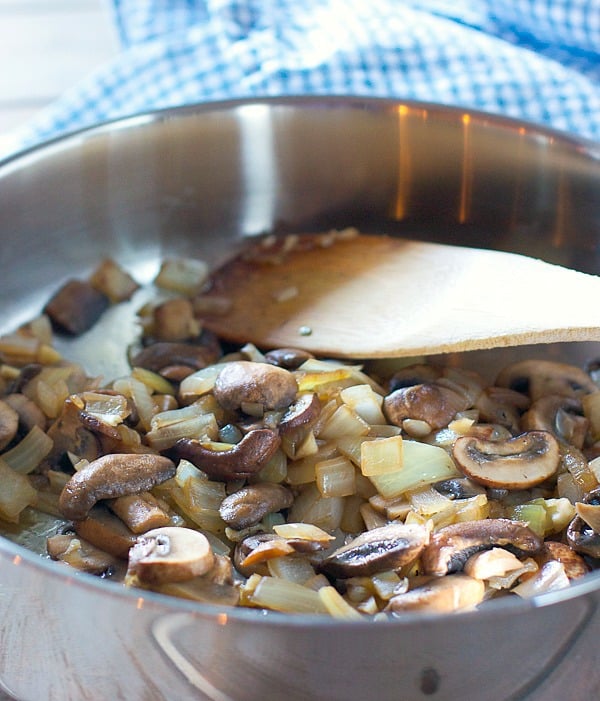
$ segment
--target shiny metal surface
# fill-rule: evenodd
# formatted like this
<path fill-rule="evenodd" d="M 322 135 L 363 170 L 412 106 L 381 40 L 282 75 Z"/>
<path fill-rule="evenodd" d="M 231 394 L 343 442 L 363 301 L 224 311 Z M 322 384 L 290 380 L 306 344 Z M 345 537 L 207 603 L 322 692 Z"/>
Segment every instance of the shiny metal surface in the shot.
<path fill-rule="evenodd" d="M 518 251 L 591 272 L 600 272 L 600 148 L 532 126 L 425 104 L 316 98 L 233 103 L 170 111 L 128 120 L 83 132 L 0 164 L 0 282 L 3 332 L 35 314 L 64 277 L 84 275 L 105 254 L 115 257 L 141 279 L 150 280 L 164 255 L 191 254 L 219 262 L 245 238 L 267 231 L 303 231 L 355 225 L 365 230 Z M 365 699 L 505 701 L 511 699 L 588 701 L 600 684 L 600 655 L 596 641 L 600 631 L 600 580 L 594 575 L 565 591 L 532 601 L 502 600 L 480 611 L 445 617 L 409 617 L 398 621 L 346 623 L 239 610 L 218 610 L 119 587 L 87 576 L 77 576 L 0 537 L 0 684 L 21 701 L 102 699 L 250 701 L 268 699 L 339 701 Z M 116 311 L 120 337 L 105 332 L 116 320 L 109 316 L 99 328 L 64 351 L 84 360 L 90 371 L 114 376 L 124 365 L 119 345 L 128 340 L 134 309 L 125 306 Z M 523 353 L 580 359 L 599 352 L 593 345 L 524 349 Z M 478 354 L 483 366 L 507 358 L 505 352 Z"/>

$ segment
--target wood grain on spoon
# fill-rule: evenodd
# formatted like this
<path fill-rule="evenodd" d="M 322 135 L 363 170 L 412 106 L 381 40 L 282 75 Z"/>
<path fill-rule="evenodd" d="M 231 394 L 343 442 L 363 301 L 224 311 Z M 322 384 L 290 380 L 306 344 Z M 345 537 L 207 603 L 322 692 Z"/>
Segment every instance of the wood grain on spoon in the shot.
<path fill-rule="evenodd" d="M 233 301 L 230 313 L 206 319 L 206 326 L 231 342 L 252 342 L 260 348 L 298 347 L 319 355 L 352 358 L 400 357 L 560 341 L 600 340 L 600 278 L 515 254 L 387 237 L 359 235 L 324 246 L 311 236 L 312 243 L 281 255 L 276 262 L 238 257 L 215 272 L 212 294 L 225 295 Z"/>

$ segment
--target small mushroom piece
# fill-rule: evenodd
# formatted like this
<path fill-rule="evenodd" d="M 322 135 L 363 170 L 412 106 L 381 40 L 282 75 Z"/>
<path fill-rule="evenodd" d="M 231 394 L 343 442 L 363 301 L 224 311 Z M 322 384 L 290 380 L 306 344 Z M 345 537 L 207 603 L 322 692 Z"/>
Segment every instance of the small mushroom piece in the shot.
<path fill-rule="evenodd" d="M 91 328 L 109 306 L 109 299 L 102 293 L 97 290 L 89 283 L 78 280 L 70 280 L 62 286 L 48 302 L 43 310 L 51 320 L 54 328 L 58 330 L 75 336 L 80 335 Z"/>
<path fill-rule="evenodd" d="M 267 363 L 289 370 L 294 370 L 298 368 L 305 362 L 310 359 L 315 358 L 312 354 L 305 350 L 292 348 L 279 348 L 267 352 L 264 357 Z"/>
<path fill-rule="evenodd" d="M 273 533 L 266 533 L 263 532 L 247 536 L 235 545 L 233 556 L 233 562 L 237 571 L 244 576 L 248 577 L 254 574 L 268 575 L 268 570 L 266 564 L 268 560 L 285 556 L 296 552 L 294 546 L 284 538 Z"/>
<path fill-rule="evenodd" d="M 178 440 L 168 453 L 176 459 L 187 459 L 208 475 L 211 479 L 228 482 L 246 478 L 260 471 L 277 451 L 281 441 L 277 433 L 269 429 L 252 429 L 244 436 L 241 441 L 228 450 L 215 450 L 198 440 L 185 438 Z"/>
<path fill-rule="evenodd" d="M 448 576 L 431 580 L 425 584 L 391 598 L 385 610 L 395 615 L 401 614 L 413 611 L 422 611 L 434 613 L 446 613 L 474 607 L 483 601 L 485 593 L 485 586 L 482 580 L 476 579 L 464 574 L 453 574 Z"/>
<path fill-rule="evenodd" d="M 135 576 L 142 583 L 152 585 L 185 581 L 205 574 L 211 570 L 215 561 L 215 556 L 207 538 L 201 532 L 188 528 L 171 526 L 152 530 L 140 536 L 129 552 L 128 577 Z"/>
<path fill-rule="evenodd" d="M 474 481 L 489 487 L 511 489 L 525 489 L 540 484 L 555 474 L 559 466 L 561 457 L 558 441 L 551 433 L 544 431 L 529 431 L 518 436 L 500 441 L 489 441 L 470 436 L 461 436 L 455 441 L 452 452 L 453 458 L 460 470 Z"/>
<path fill-rule="evenodd" d="M 176 466 L 169 458 L 153 454 L 108 454 L 94 460 L 73 475 L 62 490 L 59 500 L 59 509 L 67 519 L 80 520 L 86 517 L 93 505 L 100 500 L 118 497 L 148 490 L 175 475 Z"/>
<path fill-rule="evenodd" d="M 321 404 L 318 396 L 314 393 L 308 393 L 300 394 L 283 415 L 278 424 L 279 432 L 283 435 L 288 435 L 300 430 L 305 430 L 311 427 L 315 423 L 319 416 L 321 409 Z"/>
<path fill-rule="evenodd" d="M 162 507 L 154 496 L 148 492 L 123 496 L 109 501 L 108 506 L 129 528 L 134 534 L 140 534 L 160 527 L 164 527 L 170 524 L 171 520 L 169 515 Z"/>
<path fill-rule="evenodd" d="M 13 410 L 17 412 L 19 419 L 19 425 L 25 432 L 29 432 L 35 425 L 45 431 L 47 421 L 45 415 L 35 402 L 31 400 L 22 393 L 13 393 L 6 396 L 3 401 L 10 406 Z M 0 410 L 0 418 L 1 416 L 1 408 Z"/>
<path fill-rule="evenodd" d="M 213 344 L 204 345 L 191 343 L 169 342 L 164 341 L 151 344 L 131 357 L 130 361 L 133 367 L 141 367 L 159 373 L 165 368 L 184 366 L 196 370 L 200 370 L 216 361 L 220 353 L 220 349 L 213 347 Z"/>
<path fill-rule="evenodd" d="M 592 528 L 579 516 L 575 516 L 570 523 L 567 529 L 566 535 L 569 546 L 578 553 L 596 558 L 600 558 L 600 534 Z"/>
<path fill-rule="evenodd" d="M 552 432 L 557 438 L 579 449 L 583 447 L 590 422 L 583 414 L 582 402 L 577 398 L 558 395 L 547 395 L 535 401 L 521 419 L 521 426 L 524 431 L 541 430 Z"/>
<path fill-rule="evenodd" d="M 78 536 L 100 549 L 123 560 L 127 559 L 129 550 L 135 542 L 136 536 L 126 525 L 122 520 L 112 513 L 102 505 L 97 505 L 91 509 L 85 518 L 73 521 L 73 528 Z"/>
<path fill-rule="evenodd" d="M 467 499 L 482 494 L 487 494 L 484 487 L 466 477 L 457 477 L 440 481 L 432 484 L 432 487 L 441 494 L 451 499 Z"/>
<path fill-rule="evenodd" d="M 17 433 L 19 424 L 19 415 L 6 401 L 0 400 L 0 450 L 4 449 L 15 437 Z"/>
<path fill-rule="evenodd" d="M 371 575 L 388 570 L 396 569 L 412 562 L 419 556 L 429 541 L 429 530 L 424 526 L 416 524 L 389 524 L 363 533 L 347 544 L 339 548 L 322 560 L 319 566 L 321 571 L 334 578 L 346 578 Z"/>
<path fill-rule="evenodd" d="M 426 422 L 433 430 L 445 427 L 453 419 L 457 412 L 467 410 L 468 403 L 464 395 L 446 387 L 433 384 L 421 384 L 398 389 L 385 397 L 383 404 L 384 413 L 389 422 L 397 426 L 402 426 L 404 420 L 412 419 Z"/>
<path fill-rule="evenodd" d="M 261 482 L 244 487 L 226 497 L 222 502 L 219 508 L 219 513 L 222 519 L 231 527 L 237 530 L 242 530 L 258 524 L 266 514 L 277 512 L 292 505 L 295 496 L 290 490 L 280 484 Z"/>
<path fill-rule="evenodd" d="M 262 406 L 265 411 L 287 409 L 295 399 L 298 387 L 295 377 L 290 371 L 267 363 L 240 360 L 227 363 L 216 378 L 214 389 L 214 395 L 217 400 L 225 409 L 236 411 L 241 409 L 242 405 L 253 404 Z"/>
<path fill-rule="evenodd" d="M 552 394 L 579 397 L 586 394 L 598 391 L 598 387 L 584 370 L 574 365 L 546 360 L 533 359 L 516 362 L 508 366 L 501 371 L 496 378 L 495 385 L 502 387 L 507 387 L 526 394 L 534 401 L 545 395 Z"/>
<path fill-rule="evenodd" d="M 567 577 L 571 580 L 578 579 L 588 573 L 591 569 L 584 559 L 568 545 L 564 543 L 556 541 L 546 541 L 542 550 L 535 558 L 536 562 L 541 566 L 551 560 L 557 561 L 563 565 Z"/>
<path fill-rule="evenodd" d="M 72 534 L 58 534 L 47 538 L 47 553 L 54 560 L 59 560 L 66 563 L 79 570 L 99 576 L 114 572 L 119 566 L 119 560 L 106 552 Z"/>
<path fill-rule="evenodd" d="M 576 514 L 567 528 L 567 542 L 576 552 L 596 558 L 600 558 L 600 488 L 596 488 L 585 495 L 582 501 L 575 504 Z"/>
<path fill-rule="evenodd" d="M 442 576 L 462 570 L 467 560 L 475 553 L 495 547 L 504 547 L 519 554 L 532 555 L 540 551 L 543 545 L 543 539 L 521 522 L 504 519 L 483 519 L 453 524 L 442 528 L 433 534 L 430 541 L 421 554 L 422 573 L 437 576 Z"/>
<path fill-rule="evenodd" d="M 519 429 L 521 414 L 529 408 L 531 401 L 526 395 L 509 388 L 492 386 L 485 389 L 479 396 L 473 405 L 479 411 L 479 421 L 493 424 L 497 424 L 517 433 Z"/>

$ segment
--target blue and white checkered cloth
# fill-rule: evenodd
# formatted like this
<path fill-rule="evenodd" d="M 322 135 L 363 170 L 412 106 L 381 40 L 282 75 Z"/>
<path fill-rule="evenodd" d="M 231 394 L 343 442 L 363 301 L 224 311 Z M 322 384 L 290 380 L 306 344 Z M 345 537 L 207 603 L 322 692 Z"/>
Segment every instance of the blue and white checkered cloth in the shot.
<path fill-rule="evenodd" d="M 112 0 L 112 10 L 122 44 L 122 53 L 37 116 L 20 135 L 20 144 L 26 145 L 103 121 L 159 108 L 233 98 L 315 94 L 390 97 L 456 105 L 524 119 L 600 141 L 600 0 Z"/>

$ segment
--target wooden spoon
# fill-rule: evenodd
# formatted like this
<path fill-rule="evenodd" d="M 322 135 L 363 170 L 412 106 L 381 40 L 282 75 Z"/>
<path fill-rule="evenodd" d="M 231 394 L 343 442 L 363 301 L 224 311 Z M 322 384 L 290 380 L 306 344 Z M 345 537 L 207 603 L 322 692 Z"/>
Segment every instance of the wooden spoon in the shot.
<path fill-rule="evenodd" d="M 210 294 L 227 296 L 233 302 L 229 314 L 205 318 L 205 326 L 235 343 L 251 342 L 260 348 L 297 347 L 330 357 L 365 358 L 410 356 L 559 341 L 600 340 L 600 278 L 516 254 L 378 236 L 359 235 L 324 246 L 318 237 L 299 237 L 300 245 L 287 253 L 277 246 L 272 249 L 256 245 L 253 255 L 236 257 L 216 272 Z"/>

